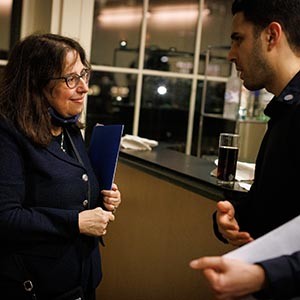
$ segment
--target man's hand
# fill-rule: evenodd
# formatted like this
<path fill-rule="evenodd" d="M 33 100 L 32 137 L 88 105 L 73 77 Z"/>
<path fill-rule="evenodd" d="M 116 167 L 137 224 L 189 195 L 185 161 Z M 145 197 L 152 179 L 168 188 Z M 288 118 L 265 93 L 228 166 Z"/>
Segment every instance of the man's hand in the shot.
<path fill-rule="evenodd" d="M 265 281 L 265 274 L 264 270 L 261 266 L 244 262 L 239 260 L 220 257 L 204 257 L 197 259 L 190 262 L 190 268 L 202 270 L 204 275 L 213 291 L 216 299 L 228 300 L 239 299 L 239 297 L 244 296 L 259 291 L 264 287 Z"/>
<path fill-rule="evenodd" d="M 228 201 L 221 201 L 217 203 L 217 207 L 216 220 L 218 225 L 218 229 L 222 236 L 232 245 L 236 246 L 240 246 L 244 244 L 252 241 L 253 239 L 248 232 L 241 232 L 238 224 L 235 218 L 235 211 L 233 205 Z"/>

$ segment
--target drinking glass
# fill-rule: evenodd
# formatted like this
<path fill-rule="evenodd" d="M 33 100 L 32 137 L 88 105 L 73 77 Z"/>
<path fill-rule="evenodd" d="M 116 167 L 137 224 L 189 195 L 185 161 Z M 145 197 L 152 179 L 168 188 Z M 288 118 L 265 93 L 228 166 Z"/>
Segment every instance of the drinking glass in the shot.
<path fill-rule="evenodd" d="M 234 183 L 237 165 L 239 146 L 239 135 L 232 133 L 221 133 L 219 137 L 219 148 L 218 157 L 217 178 L 219 183 L 223 184 Z"/>

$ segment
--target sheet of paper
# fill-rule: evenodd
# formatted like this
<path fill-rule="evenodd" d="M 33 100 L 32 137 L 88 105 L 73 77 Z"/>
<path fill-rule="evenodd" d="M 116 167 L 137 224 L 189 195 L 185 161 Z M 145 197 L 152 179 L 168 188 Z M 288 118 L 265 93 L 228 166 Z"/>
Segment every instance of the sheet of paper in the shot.
<path fill-rule="evenodd" d="M 229 258 L 238 259 L 251 263 L 257 262 L 283 255 L 288 255 L 300 250 L 300 216 L 299 216 L 268 233 L 250 243 L 247 244 L 239 248 L 225 254 L 224 256 Z M 242 299 L 244 300 L 251 300 L 255 298 L 249 296 Z"/>
<path fill-rule="evenodd" d="M 288 254 L 292 254 L 293 252 L 300 251 L 300 215 L 286 223 L 270 232 L 251 242 L 239 248 L 225 254 L 224 256 L 227 257 L 239 259 L 252 263 L 276 257 L 282 255 Z"/>

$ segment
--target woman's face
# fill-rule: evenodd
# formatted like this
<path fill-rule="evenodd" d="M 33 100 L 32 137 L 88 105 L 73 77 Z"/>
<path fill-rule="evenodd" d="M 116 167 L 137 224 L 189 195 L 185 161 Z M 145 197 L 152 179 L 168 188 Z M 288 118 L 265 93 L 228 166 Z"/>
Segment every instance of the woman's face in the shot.
<path fill-rule="evenodd" d="M 52 79 L 45 89 L 45 94 L 50 106 L 55 110 L 62 116 L 66 118 L 75 116 L 83 111 L 85 97 L 88 91 L 88 83 L 83 79 L 85 78 L 80 78 L 78 84 L 73 88 L 69 88 L 66 83 L 64 79 Z M 83 70 L 87 69 L 82 63 L 78 54 L 74 51 L 68 51 L 66 58 L 65 68 L 62 76 L 64 77 L 76 74 L 81 75 Z"/>

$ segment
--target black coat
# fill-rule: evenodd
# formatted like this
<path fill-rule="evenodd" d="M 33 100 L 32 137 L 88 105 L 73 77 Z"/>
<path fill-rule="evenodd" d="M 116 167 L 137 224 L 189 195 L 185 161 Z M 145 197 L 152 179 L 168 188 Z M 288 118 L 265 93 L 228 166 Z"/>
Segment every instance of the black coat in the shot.
<path fill-rule="evenodd" d="M 267 131 L 264 137 L 257 157 L 254 183 L 246 197 L 237 200 L 231 199 L 235 207 L 236 212 L 235 216 L 240 226 L 240 230 L 249 232 L 253 238 L 257 238 L 297 216 L 300 214 L 300 198 L 299 194 L 300 176 L 300 71 L 291 81 L 278 97 L 274 97 L 265 109 L 265 114 L 270 117 Z M 263 262 L 262 265 L 265 268 L 269 284 L 268 288 L 264 292 L 273 297 L 272 299 L 289 299 L 293 296 L 300 296 L 299 284 L 300 280 L 300 251 L 293 255 L 277 258 Z M 224 241 L 217 230 L 216 221 L 214 218 L 214 226 L 215 232 L 218 238 Z"/>
<path fill-rule="evenodd" d="M 100 193 L 97 181 L 91 166 L 79 128 L 68 127 L 68 132 L 79 154 L 83 164 L 62 151 L 58 142 L 53 140 L 47 148 L 35 146 L 22 134 L 6 122 L 0 120 L 0 235 L 1 239 L 0 256 L 0 285 L 1 289 L 24 280 L 24 273 L 16 260 L 16 256 L 21 257 L 26 268 L 32 276 L 37 292 L 46 295 L 54 295 L 62 293 L 80 285 L 85 289 L 93 289 L 99 284 L 101 277 L 101 269 L 100 256 L 97 238 L 87 237 L 80 234 L 78 224 L 78 215 L 81 210 L 100 206 Z"/>
<path fill-rule="evenodd" d="M 265 109 L 265 114 L 269 116 L 268 128 L 263 140 L 256 160 L 255 179 L 253 184 L 247 196 L 235 203 L 236 215 L 241 231 L 248 231 L 254 239 L 279 226 L 300 214 L 299 190 L 300 178 L 300 72 L 291 81 L 278 97 L 274 97 Z"/>

